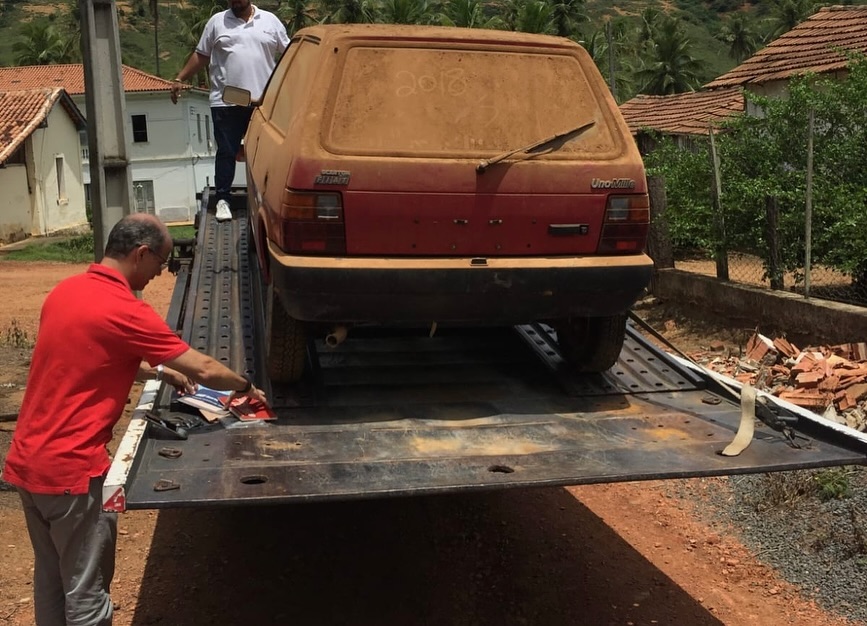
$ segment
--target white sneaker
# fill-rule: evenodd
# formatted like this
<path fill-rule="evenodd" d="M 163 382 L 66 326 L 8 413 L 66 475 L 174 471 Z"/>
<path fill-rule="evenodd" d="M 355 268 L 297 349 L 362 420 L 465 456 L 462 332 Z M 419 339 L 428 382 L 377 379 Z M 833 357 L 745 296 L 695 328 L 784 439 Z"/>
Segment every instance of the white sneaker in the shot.
<path fill-rule="evenodd" d="M 216 204 L 216 220 L 219 222 L 227 221 L 232 219 L 232 215 L 229 204 L 226 200 L 220 199 Z"/>

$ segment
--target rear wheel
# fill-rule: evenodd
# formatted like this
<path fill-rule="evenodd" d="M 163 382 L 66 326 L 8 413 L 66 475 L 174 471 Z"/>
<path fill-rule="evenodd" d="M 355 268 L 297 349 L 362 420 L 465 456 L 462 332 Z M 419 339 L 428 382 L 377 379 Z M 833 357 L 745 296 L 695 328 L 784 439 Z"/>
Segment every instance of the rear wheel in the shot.
<path fill-rule="evenodd" d="M 279 383 L 291 383 L 296 382 L 300 379 L 304 372 L 307 360 L 307 336 L 305 324 L 287 314 L 272 285 L 267 287 L 265 319 L 266 331 L 266 363 L 269 375 L 272 381 Z"/>
<path fill-rule="evenodd" d="M 605 317 L 587 317 L 562 320 L 554 324 L 563 357 L 577 370 L 583 372 L 603 372 L 612 367 L 619 357 L 624 340 L 627 314 Z"/>

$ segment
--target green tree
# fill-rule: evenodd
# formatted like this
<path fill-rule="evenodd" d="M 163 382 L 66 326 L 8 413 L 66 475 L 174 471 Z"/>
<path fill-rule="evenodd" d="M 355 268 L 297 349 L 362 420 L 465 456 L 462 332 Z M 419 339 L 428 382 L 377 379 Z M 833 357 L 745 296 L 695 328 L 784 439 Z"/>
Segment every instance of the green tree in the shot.
<path fill-rule="evenodd" d="M 843 79 L 803 76 L 790 80 L 785 99 L 746 95 L 762 112 L 762 117 L 739 115 L 716 136 L 720 162 L 727 236 L 721 243 L 709 225 L 713 223 L 708 194 L 709 172 L 706 142 L 696 142 L 694 151 L 678 150 L 669 144 L 645 157 L 648 172 L 665 175 L 673 238 L 679 247 L 712 250 L 720 244 L 730 251 L 744 252 L 768 258 L 764 219 L 766 199 L 774 196 L 781 211 L 777 229 L 783 270 L 803 279 L 805 251 L 805 211 L 808 120 L 811 110 L 814 115 L 813 149 L 812 230 L 811 255 L 815 265 L 833 268 L 850 276 L 863 301 L 867 300 L 867 170 L 862 166 L 867 158 L 867 79 L 867 59 L 853 56 L 848 64 L 848 75 Z"/>
<path fill-rule="evenodd" d="M 307 0 L 282 0 L 274 13 L 286 24 L 287 31 L 290 37 L 296 32 L 319 21 L 319 17 L 318 6 L 314 3 Z"/>
<path fill-rule="evenodd" d="M 377 3 L 373 0 L 363 0 L 327 1 L 322 2 L 323 12 L 325 14 L 324 23 L 371 23 L 376 21 L 377 9 Z"/>
<path fill-rule="evenodd" d="M 637 73 L 638 81 L 643 85 L 641 92 L 647 94 L 662 95 L 693 91 L 700 83 L 700 76 L 704 65 L 690 54 L 691 45 L 677 18 L 665 18 L 656 31 L 647 57 L 642 68 Z"/>
<path fill-rule="evenodd" d="M 554 13 L 552 5 L 542 0 L 527 0 L 521 4 L 514 25 L 514 30 L 528 33 L 551 34 L 555 33 Z"/>
<path fill-rule="evenodd" d="M 214 0 L 193 0 L 184 7 L 178 10 L 180 42 L 186 53 L 183 58 L 182 64 L 195 48 L 207 23 L 211 16 L 220 11 L 225 10 L 223 5 Z M 196 76 L 196 85 L 202 88 L 209 88 L 209 81 L 207 68 L 203 68 Z"/>
<path fill-rule="evenodd" d="M 578 34 L 579 26 L 582 23 L 588 21 L 588 17 L 586 13 L 584 0 L 566 0 L 560 1 L 552 0 L 551 5 L 551 18 L 554 24 L 554 31 L 559 35 L 565 37 L 572 37 Z"/>
<path fill-rule="evenodd" d="M 378 11 L 380 21 L 385 23 L 404 24 L 420 24 L 429 23 L 432 16 L 430 14 L 427 0 L 382 0 Z"/>
<path fill-rule="evenodd" d="M 58 64 L 74 62 L 78 56 L 72 48 L 70 38 L 64 37 L 51 21 L 47 19 L 37 19 L 22 25 L 20 38 L 13 44 L 12 49 L 16 65 L 39 65 Z"/>
<path fill-rule="evenodd" d="M 729 53 L 732 58 L 737 64 L 741 63 L 752 55 L 758 48 L 758 39 L 756 33 L 752 30 L 751 23 L 745 14 L 741 13 L 737 13 L 727 21 L 720 35 L 720 39 L 729 45 Z"/>
<path fill-rule="evenodd" d="M 441 25 L 471 28 L 483 28 L 496 29 L 504 27 L 504 22 L 500 17 L 486 15 L 483 3 L 479 0 L 446 0 L 443 4 L 440 11 L 435 18 Z"/>
<path fill-rule="evenodd" d="M 770 40 L 775 39 L 793 28 L 799 24 L 813 13 L 815 8 L 814 0 L 774 0 L 770 14 L 770 21 L 771 27 L 768 35 Z"/>

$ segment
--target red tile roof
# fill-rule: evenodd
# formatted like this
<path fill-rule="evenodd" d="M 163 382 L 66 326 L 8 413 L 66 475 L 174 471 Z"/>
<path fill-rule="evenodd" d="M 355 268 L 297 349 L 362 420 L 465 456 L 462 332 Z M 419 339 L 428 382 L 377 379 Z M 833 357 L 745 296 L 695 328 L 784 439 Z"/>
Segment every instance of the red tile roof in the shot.
<path fill-rule="evenodd" d="M 643 129 L 651 129 L 668 134 L 687 135 L 708 135 L 710 125 L 714 126 L 736 114 L 744 111 L 744 97 L 740 88 L 727 88 L 711 91 L 692 92 L 663 96 L 640 95 L 620 105 L 620 109 L 633 135 Z"/>
<path fill-rule="evenodd" d="M 83 95 L 85 91 L 83 64 L 63 64 L 61 65 L 40 65 L 32 66 L 0 67 L 0 91 L 61 87 L 71 95 Z M 172 82 L 146 73 L 140 70 L 124 65 L 122 69 L 123 83 L 125 92 L 169 91 Z"/>
<path fill-rule="evenodd" d="M 85 121 L 80 112 L 62 88 L 14 91 L 0 91 L 0 165 L 4 162 L 49 115 L 58 100 L 80 130 L 85 127 Z"/>
<path fill-rule="evenodd" d="M 757 84 L 786 79 L 795 75 L 809 72 L 822 73 L 843 69 L 848 62 L 844 50 L 867 53 L 867 5 L 853 6 L 838 6 L 824 7 L 797 26 L 772 42 L 740 65 L 707 84 L 706 89 L 737 85 Z"/>

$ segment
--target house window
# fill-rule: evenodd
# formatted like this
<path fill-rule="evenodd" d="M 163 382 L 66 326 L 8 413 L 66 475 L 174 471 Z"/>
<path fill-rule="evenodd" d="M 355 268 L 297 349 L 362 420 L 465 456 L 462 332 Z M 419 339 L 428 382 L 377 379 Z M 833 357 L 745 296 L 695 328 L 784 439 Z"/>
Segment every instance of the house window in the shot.
<path fill-rule="evenodd" d="M 200 142 L 202 141 L 202 123 L 201 114 L 196 113 L 197 135 L 197 141 Z"/>
<path fill-rule="evenodd" d="M 133 140 L 136 143 L 147 142 L 148 140 L 147 120 L 146 115 L 142 114 L 138 115 L 132 115 L 131 118 L 132 122 Z"/>
<path fill-rule="evenodd" d="M 154 189 L 153 181 L 149 180 L 133 181 L 134 201 L 134 211 L 154 215 L 155 213 Z"/>
<path fill-rule="evenodd" d="M 89 148 L 87 132 L 85 131 L 79 131 L 79 140 L 81 147 L 81 156 L 83 161 L 89 161 Z"/>
<path fill-rule="evenodd" d="M 66 193 L 64 170 L 64 159 L 63 155 L 55 156 L 55 164 L 57 184 L 57 196 L 58 202 L 66 202 L 68 199 Z"/>

